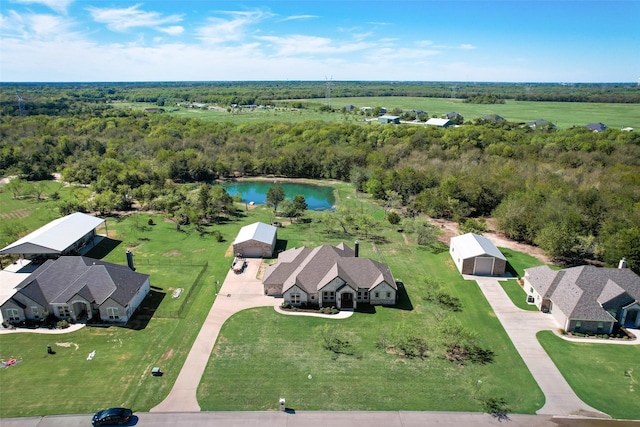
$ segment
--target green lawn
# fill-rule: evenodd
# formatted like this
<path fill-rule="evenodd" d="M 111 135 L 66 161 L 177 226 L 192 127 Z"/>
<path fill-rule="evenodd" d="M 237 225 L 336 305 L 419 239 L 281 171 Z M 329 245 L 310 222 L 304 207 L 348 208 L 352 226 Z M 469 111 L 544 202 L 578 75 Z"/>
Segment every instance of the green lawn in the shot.
<path fill-rule="evenodd" d="M 616 418 L 627 419 L 640 419 L 640 346 L 596 344 L 582 343 L 571 343 L 563 340 L 549 331 L 545 331 L 538 334 L 538 339 L 575 392 L 584 402 Z"/>
<path fill-rule="evenodd" d="M 454 111 L 463 115 L 468 122 L 487 115 L 497 114 L 513 122 L 532 122 L 541 118 L 551 121 L 559 128 L 568 128 L 574 126 L 583 126 L 589 123 L 601 122 L 612 128 L 620 128 L 628 126 L 640 129 L 640 104 L 588 103 L 519 101 L 507 100 L 505 104 L 485 105 L 464 103 L 461 99 L 410 97 L 359 97 L 355 98 L 335 98 L 331 100 L 332 108 L 339 109 L 351 104 L 359 108 L 366 106 L 375 107 L 380 105 L 390 111 L 396 108 L 403 110 L 419 109 L 427 112 L 430 117 L 434 115 L 439 116 Z M 363 116 L 353 114 L 318 112 L 317 108 L 296 110 L 290 109 L 248 110 L 232 114 L 225 111 L 214 111 L 180 108 L 168 113 L 179 117 L 200 118 L 204 120 L 225 121 L 236 123 L 258 122 L 263 121 L 293 123 L 314 120 L 351 123 L 362 122 Z M 113 103 L 115 107 L 139 109 L 158 107 L 151 103 Z M 318 108 L 326 104 L 324 99 L 305 100 L 317 104 Z M 168 112 L 175 107 L 167 107 Z"/>
<path fill-rule="evenodd" d="M 515 306 L 523 310 L 532 311 L 537 311 L 538 309 L 536 305 L 532 304 L 528 304 L 526 301 L 526 293 L 523 289 L 519 284 L 516 279 L 509 279 L 511 280 L 502 281 L 504 280 L 498 281 L 507 294 Z"/>

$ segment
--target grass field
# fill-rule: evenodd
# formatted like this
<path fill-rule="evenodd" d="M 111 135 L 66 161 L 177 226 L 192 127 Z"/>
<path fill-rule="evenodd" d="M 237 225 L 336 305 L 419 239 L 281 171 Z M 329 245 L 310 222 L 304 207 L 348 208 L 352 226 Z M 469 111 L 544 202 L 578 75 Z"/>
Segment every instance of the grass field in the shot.
<path fill-rule="evenodd" d="M 430 117 L 434 115 L 439 116 L 454 111 L 463 115 L 468 122 L 487 115 L 497 114 L 510 121 L 528 123 L 540 119 L 549 120 L 561 129 L 576 126 L 583 126 L 589 123 L 601 122 L 611 128 L 633 127 L 640 130 L 640 104 L 584 103 L 516 101 L 508 100 L 503 104 L 488 105 L 468 104 L 459 99 L 408 97 L 361 97 L 357 98 L 332 98 L 331 103 L 332 108 L 339 109 L 347 105 L 353 105 L 359 108 L 366 106 L 374 107 L 381 106 L 390 110 L 397 108 L 405 111 L 415 109 L 426 111 Z M 214 111 L 180 108 L 170 113 L 180 117 L 195 117 L 205 120 L 228 121 L 234 123 L 243 123 L 255 121 L 265 121 L 293 123 L 309 120 L 350 123 L 362 122 L 363 116 L 352 114 L 319 112 L 315 109 L 254 109 L 232 114 L 225 111 Z M 157 106 L 149 103 L 114 103 L 113 105 L 125 108 L 143 109 Z M 307 100 L 317 103 L 319 107 L 325 104 L 325 99 Z"/>
<path fill-rule="evenodd" d="M 289 248 L 360 240 L 362 255 L 388 264 L 397 280 L 404 282 L 407 292 L 398 308 L 375 307 L 375 313 L 356 313 L 352 318 L 337 323 L 340 334 L 352 344 L 355 355 L 335 357 L 320 346 L 312 331 L 329 320 L 282 316 L 269 309 L 252 309 L 236 314 L 224 325 L 199 389 L 199 401 L 203 410 L 248 410 L 275 409 L 278 397 L 285 396 L 289 407 L 298 409 L 429 410 L 482 411 L 481 399 L 492 397 L 505 397 L 511 412 L 531 413 L 543 405 L 544 398 L 475 282 L 462 280 L 444 248 L 428 249 L 416 246 L 414 238 L 382 225 L 376 227 L 374 239 L 359 235 L 329 234 L 318 221 L 284 226 L 277 235 Z M 28 416 L 65 413 L 88 413 L 105 406 L 124 405 L 144 412 L 159 403 L 170 390 L 215 296 L 215 283 L 226 276 L 231 258 L 227 249 L 241 226 L 256 221 L 270 222 L 271 211 L 262 206 L 256 206 L 233 221 L 209 227 L 203 235 L 190 228 L 178 233 L 174 224 L 157 215 L 151 216 L 155 225 L 148 226 L 149 214 L 108 219 L 109 241 L 100 255 L 107 261 L 125 264 L 125 249 L 133 250 L 138 271 L 150 274 L 154 297 L 143 305 L 159 304 L 155 315 L 142 328 L 90 327 L 66 335 L 0 334 L 0 359 L 16 358 L 20 363 L 7 369 L 0 369 L 0 417 Z M 441 358 L 434 328 L 444 313 L 427 300 L 425 278 L 437 280 L 446 292 L 460 300 L 462 311 L 449 314 L 477 335 L 479 345 L 494 352 L 494 361 L 485 365 L 469 363 L 462 367 Z M 407 359 L 385 352 L 376 346 L 382 334 L 404 331 L 423 334 L 431 349 L 426 359 Z M 31 231 L 56 216 L 55 201 L 27 199 L 11 201 L 7 193 L 0 193 L 0 216 L 24 212 Z M 355 195 L 350 184 L 335 184 L 336 204 L 344 204 L 381 220 L 384 213 L 365 195 Z M 577 392 L 588 394 L 592 406 L 609 412 L 609 405 L 627 406 L 623 400 L 600 403 L 600 384 L 576 381 Z M 507 253 L 510 264 L 518 274 L 526 267 L 539 264 L 525 254 Z M 612 353 L 603 365 L 628 364 L 626 357 Z M 159 365 L 166 374 L 162 377 L 150 377 L 151 367 Z M 173 289 L 183 287 L 185 300 L 171 299 Z M 219 230 L 226 241 L 218 243 L 209 232 Z M 192 285 L 206 261 L 208 266 L 197 285 Z M 74 197 L 72 189 L 60 191 L 62 197 Z M 46 345 L 52 345 L 57 354 L 47 355 Z M 92 361 L 85 360 L 93 349 L 97 354 Z M 610 412 L 625 414 L 622 407 Z M 557 344 L 561 353 L 564 341 Z"/>
<path fill-rule="evenodd" d="M 569 343 L 556 336 L 550 330 L 538 333 L 538 339 L 575 392 L 584 402 L 616 418 L 627 419 L 640 419 L 640 345 L 615 345 L 580 343 Z"/>

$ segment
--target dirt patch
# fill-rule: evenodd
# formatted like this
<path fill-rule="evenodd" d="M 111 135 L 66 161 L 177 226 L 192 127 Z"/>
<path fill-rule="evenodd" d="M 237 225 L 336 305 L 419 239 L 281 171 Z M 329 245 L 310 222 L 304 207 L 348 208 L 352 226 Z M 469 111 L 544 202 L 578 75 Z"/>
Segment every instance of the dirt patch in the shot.
<path fill-rule="evenodd" d="M 23 219 L 29 216 L 30 214 L 30 209 L 26 209 L 22 208 L 24 209 L 19 209 L 6 213 L 4 213 L 0 214 L 0 218 L 7 219 Z"/>
<path fill-rule="evenodd" d="M 174 349 L 170 349 L 162 355 L 160 359 L 161 362 L 164 361 L 168 360 L 174 355 L 175 351 Z"/>
<path fill-rule="evenodd" d="M 230 257 L 234 255 L 233 250 L 233 244 L 231 244 L 228 248 L 225 253 L 225 257 Z"/>
<path fill-rule="evenodd" d="M 60 343 L 56 342 L 56 346 L 67 348 L 69 348 L 72 346 L 76 347 L 75 348 L 75 350 L 77 350 L 79 349 L 79 345 L 75 343 L 69 342 L 64 342 Z"/>
<path fill-rule="evenodd" d="M 198 253 L 206 251 L 206 248 L 198 248 L 200 249 L 195 249 L 191 252 L 194 253 Z"/>
<path fill-rule="evenodd" d="M 181 254 L 180 252 L 176 250 L 171 250 L 173 251 L 166 252 L 162 254 L 163 256 L 168 257 L 177 257 L 181 256 Z"/>

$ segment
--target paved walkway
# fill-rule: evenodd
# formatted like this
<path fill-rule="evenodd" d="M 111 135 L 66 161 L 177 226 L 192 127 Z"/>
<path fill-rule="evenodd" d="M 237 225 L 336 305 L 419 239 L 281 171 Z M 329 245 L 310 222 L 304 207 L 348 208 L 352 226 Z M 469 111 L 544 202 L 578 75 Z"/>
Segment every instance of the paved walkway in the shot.
<path fill-rule="evenodd" d="M 243 273 L 237 275 L 230 270 L 191 349 L 170 393 L 161 403 L 151 409 L 151 412 L 187 412 L 200 411 L 200 407 L 197 401 L 197 389 L 203 375 L 223 323 L 234 314 L 248 308 L 267 306 L 279 306 L 283 300 L 265 296 L 261 282 L 256 278 L 262 259 L 248 259 L 248 264 Z"/>
<path fill-rule="evenodd" d="M 545 404 L 536 413 L 546 415 L 573 415 L 599 417 L 609 416 L 586 404 L 578 398 L 536 338 L 537 332 L 544 330 L 556 331 L 559 327 L 551 315 L 535 311 L 524 311 L 514 305 L 496 278 L 484 277 L 473 277 L 477 282 L 511 340 L 544 394 L 546 399 Z"/>

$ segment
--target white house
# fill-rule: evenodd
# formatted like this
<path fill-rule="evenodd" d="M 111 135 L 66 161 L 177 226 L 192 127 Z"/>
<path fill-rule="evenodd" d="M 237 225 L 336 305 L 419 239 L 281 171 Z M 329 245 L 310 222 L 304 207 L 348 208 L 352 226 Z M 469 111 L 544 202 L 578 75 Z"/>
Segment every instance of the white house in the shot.
<path fill-rule="evenodd" d="M 461 274 L 478 275 L 485 275 L 500 276 L 504 274 L 506 267 L 506 258 L 490 240 L 485 237 L 472 233 L 463 234 L 452 238 L 450 244 L 450 254 L 456 266 Z"/>
<path fill-rule="evenodd" d="M 233 243 L 234 254 L 249 258 L 270 258 L 273 254 L 276 245 L 277 235 L 277 228 L 261 222 L 257 222 L 252 224 L 242 227 Z"/>
<path fill-rule="evenodd" d="M 445 128 L 449 127 L 454 125 L 454 124 L 451 120 L 444 118 L 429 118 L 426 123 L 427 126 L 435 126 Z"/>

